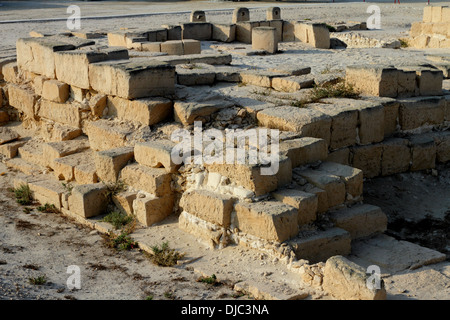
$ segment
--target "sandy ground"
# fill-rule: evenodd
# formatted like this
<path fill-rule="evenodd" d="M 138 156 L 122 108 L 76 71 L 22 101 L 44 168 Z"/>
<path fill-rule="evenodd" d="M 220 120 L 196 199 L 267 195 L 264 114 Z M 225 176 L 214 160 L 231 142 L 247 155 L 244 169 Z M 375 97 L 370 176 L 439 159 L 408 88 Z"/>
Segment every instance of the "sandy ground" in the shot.
<path fill-rule="evenodd" d="M 32 212 L 27 214 L 16 204 L 8 190 L 15 174 L 0 164 L 0 172 L 6 172 L 0 178 L 0 223 L 3 227 L 0 236 L 0 299 L 144 299 L 150 295 L 155 299 L 229 299 L 236 293 L 228 286 L 211 287 L 195 281 L 199 276 L 192 266 L 163 268 L 153 265 L 142 253 L 135 251 L 118 253 L 106 247 L 102 238 L 97 232 L 77 224 L 59 215 Z M 329 23 L 343 21 L 365 21 L 369 15 L 366 10 L 370 3 L 355 2 L 323 3 L 209 2 L 174 2 L 169 4 L 136 2 L 71 2 L 81 7 L 83 16 L 100 16 L 104 18 L 82 20 L 82 28 L 88 30 L 114 30 L 120 27 L 157 27 L 164 23 L 188 22 L 189 15 L 183 12 L 195 9 L 221 10 L 207 12 L 208 21 L 231 22 L 231 8 L 238 6 L 250 7 L 252 20 L 264 19 L 265 7 L 276 5 L 283 8 L 282 19 L 310 19 Z M 381 206 L 389 218 L 389 235 L 413 241 L 448 254 L 449 229 L 448 224 L 450 167 L 439 167 L 437 177 L 425 172 L 399 175 L 365 181 L 365 202 Z M 312 67 L 312 73 L 318 74 L 325 70 L 343 70 L 347 65 L 357 63 L 414 64 L 427 62 L 425 53 L 439 50 L 422 51 L 411 49 L 382 49 L 378 48 L 333 50 L 311 49 L 299 43 L 280 44 L 283 54 L 263 57 L 257 56 L 249 57 L 233 55 L 233 65 L 245 68 L 265 68 L 283 65 L 303 65 Z M 42 19 L 66 18 L 67 2 L 54 1 L 48 2 L 0 1 L 0 57 L 13 55 L 15 40 L 20 37 L 26 37 L 31 30 L 52 33 L 66 30 L 65 21 L 42 21 Z M 449 261 L 438 264 L 389 276 L 385 279 L 390 299 L 450 299 Z M 226 264 L 219 261 L 226 258 L 231 265 L 257 259 L 259 254 L 250 250 L 229 248 L 221 253 L 207 251 L 195 245 L 191 252 L 192 257 L 203 255 L 212 272 L 220 270 L 222 278 L 231 282 L 260 278 L 274 272 L 268 282 L 285 281 L 287 286 L 294 281 L 292 275 L 277 272 L 280 266 L 270 261 L 258 262 L 256 275 L 249 265 L 238 272 L 230 272 Z M 379 39 L 399 38 L 407 35 L 411 22 L 420 20 L 425 1 L 417 1 L 395 5 L 390 2 L 379 3 L 382 14 L 382 29 L 360 32 L 365 35 Z M 70 291 L 66 287 L 68 265 L 78 265 L 82 271 L 82 290 Z M 154 236 L 155 241 L 162 241 L 166 234 L 188 240 L 192 237 L 176 230 L 176 223 L 170 223 L 165 231 L 163 225 Z M 29 283 L 29 278 L 45 275 L 49 283 L 43 286 L 35 286 Z M 296 286 L 296 290 L 304 290 L 311 299 L 326 299 L 312 290 Z M 205 52 L 211 49 L 215 42 L 203 42 L 202 47 Z M 119 18 L 106 17 L 125 14 L 150 15 Z M 6 20 L 31 19 L 25 23 L 5 23 Z M 222 91 L 226 93 L 234 89 L 225 87 Z M 236 252 L 243 257 L 233 259 Z M 414 235 L 418 227 L 422 233 Z M 430 230 L 437 232 L 433 238 Z M 165 14 L 151 15 L 158 12 Z"/>

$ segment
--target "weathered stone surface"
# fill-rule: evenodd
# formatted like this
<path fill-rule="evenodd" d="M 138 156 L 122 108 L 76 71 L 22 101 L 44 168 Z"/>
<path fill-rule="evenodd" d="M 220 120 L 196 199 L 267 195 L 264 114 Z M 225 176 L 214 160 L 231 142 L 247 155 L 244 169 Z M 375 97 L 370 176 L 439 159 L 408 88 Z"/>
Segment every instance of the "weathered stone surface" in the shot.
<path fill-rule="evenodd" d="M 243 232 L 247 233 L 266 240 L 282 242 L 295 236 L 298 231 L 297 220 L 298 222 L 298 213 L 297 209 L 293 207 L 280 202 L 270 201 L 261 201 L 263 202 L 252 203 L 240 202 L 235 205 L 236 214 L 232 222 L 237 228 Z"/>
<path fill-rule="evenodd" d="M 128 191 L 124 191 L 117 194 L 112 195 L 112 199 L 117 208 L 123 213 L 127 215 L 133 215 L 134 213 L 133 207 L 133 203 L 137 196 L 137 192 Z"/>
<path fill-rule="evenodd" d="M 256 21 L 240 21 L 238 22 L 234 22 L 232 23 L 236 23 L 236 41 L 243 43 L 251 44 L 252 42 L 252 32 L 253 28 L 259 27 L 260 23 Z"/>
<path fill-rule="evenodd" d="M 136 144 L 134 149 L 135 159 L 139 164 L 154 168 L 164 167 L 166 171 L 172 173 L 176 171 L 179 165 L 173 163 L 171 154 L 173 147 L 177 144 L 169 140 L 156 140 L 158 141 L 141 142 Z"/>
<path fill-rule="evenodd" d="M 371 145 L 356 147 L 351 149 L 351 165 L 363 171 L 364 177 L 371 178 L 377 176 L 381 174 L 381 160 L 383 149 L 382 144 L 377 144 L 375 145 Z"/>
<path fill-rule="evenodd" d="M 18 85 L 9 84 L 7 88 L 8 88 L 8 98 L 9 104 L 25 114 L 26 115 L 31 118 L 34 118 L 36 111 L 37 97 L 31 90 L 19 87 Z"/>
<path fill-rule="evenodd" d="M 310 263 L 314 263 L 324 261 L 330 257 L 337 255 L 346 255 L 350 253 L 351 249 L 351 238 L 348 232 L 339 228 L 332 228 L 324 231 L 318 231 L 311 235 L 306 235 L 300 238 L 296 238 L 290 241 L 289 242 L 293 249 L 297 259 L 304 259 L 310 261 Z"/>
<path fill-rule="evenodd" d="M 168 194 L 158 197 L 151 194 L 145 194 L 145 197 L 138 196 L 133 202 L 133 210 L 137 220 L 145 226 L 150 226 L 154 224 L 163 220 L 172 213 L 174 198 L 173 194 Z M 139 195 L 143 195 L 143 193 L 139 193 Z"/>
<path fill-rule="evenodd" d="M 307 224 L 312 222 L 316 220 L 317 209 L 318 205 L 318 198 L 316 194 L 309 193 L 294 189 L 281 189 L 283 190 L 278 190 L 272 193 L 272 195 L 275 199 L 298 209 L 298 224 L 299 226 Z"/>
<path fill-rule="evenodd" d="M 296 22 L 294 28 L 295 40 L 301 41 L 305 43 L 309 44 L 316 48 L 326 49 L 330 49 L 330 33 L 328 29 L 325 24 L 314 23 Z"/>
<path fill-rule="evenodd" d="M 162 96 L 174 93 L 175 77 L 175 68 L 165 63 L 153 60 L 123 61 L 115 62 L 106 62 L 94 63 L 89 65 L 89 78 L 91 87 L 95 90 L 106 94 L 118 96 L 127 99 L 133 99 L 154 96 Z"/>
<path fill-rule="evenodd" d="M 82 129 L 57 123 L 51 123 L 42 126 L 40 132 L 41 135 L 44 140 L 49 142 L 66 141 L 74 139 L 82 135 Z"/>
<path fill-rule="evenodd" d="M 21 147 L 27 142 L 25 141 L 14 141 L 4 144 L 0 145 L 0 154 L 1 154 L 7 159 L 13 158 L 17 156 L 18 150 Z"/>
<path fill-rule="evenodd" d="M 348 66 L 346 70 L 346 82 L 363 93 L 376 96 L 391 97 L 396 97 L 398 92 L 398 76 L 399 72 L 396 68 L 376 65 L 368 65 L 359 66 Z"/>
<path fill-rule="evenodd" d="M 58 103 L 43 99 L 42 98 L 40 108 L 38 113 L 39 117 L 51 120 L 56 122 L 74 127 L 80 127 L 80 123 L 81 119 L 80 110 L 79 106 L 75 103 L 67 104 Z"/>
<path fill-rule="evenodd" d="M 280 153 L 285 155 L 290 158 L 292 163 L 292 167 L 296 167 L 317 161 L 326 159 L 328 154 L 327 147 L 325 140 L 317 138 L 306 137 L 302 138 L 294 139 L 284 141 L 280 143 Z"/>
<path fill-rule="evenodd" d="M 116 182 L 120 172 L 125 165 L 133 158 L 134 154 L 134 147 L 122 147 L 94 153 L 94 159 L 96 171 L 98 176 L 100 180 L 106 183 L 114 183 Z"/>
<path fill-rule="evenodd" d="M 57 80 L 48 80 L 43 83 L 42 92 L 42 97 L 45 99 L 53 102 L 62 103 L 66 102 L 69 97 L 69 88 L 68 84 L 62 82 Z"/>
<path fill-rule="evenodd" d="M 3 65 L 1 69 L 3 69 L 1 71 L 3 78 L 6 82 L 17 84 L 19 84 L 21 81 L 19 74 L 19 71 L 18 66 L 16 62 L 11 62 Z"/>
<path fill-rule="evenodd" d="M 264 27 L 260 26 L 260 27 L 253 28 L 252 33 L 252 50 L 263 50 L 269 53 L 273 54 L 277 53 L 278 49 L 278 37 L 276 28 L 270 27 Z"/>
<path fill-rule="evenodd" d="M 274 129 L 297 132 L 304 136 L 319 138 L 323 139 L 329 144 L 331 133 L 330 129 L 331 127 L 331 117 L 328 116 L 318 111 L 307 108 L 300 108 L 287 106 L 265 109 L 257 114 L 257 118 L 260 125 Z"/>
<path fill-rule="evenodd" d="M 107 191 L 107 187 L 101 183 L 93 184 L 75 186 L 72 190 L 72 192 L 68 199 L 70 211 L 82 217 L 87 218 L 93 217 L 98 215 L 103 214 L 107 207 L 108 199 L 106 195 Z"/>
<path fill-rule="evenodd" d="M 182 31 L 181 26 L 177 25 L 173 25 L 165 24 L 161 26 L 167 30 L 167 40 L 181 40 L 182 38 Z"/>
<path fill-rule="evenodd" d="M 450 133 L 448 132 L 441 132 L 443 133 L 438 133 L 434 135 L 433 136 L 436 146 L 436 160 L 441 163 L 446 163 L 444 162 L 450 161 Z"/>
<path fill-rule="evenodd" d="M 214 224 L 225 227 L 229 227 L 231 222 L 231 213 L 233 209 L 235 199 L 228 195 L 216 193 L 205 190 L 195 190 L 193 191 L 185 192 L 180 201 L 180 206 L 185 211 L 199 218 Z"/>
<path fill-rule="evenodd" d="M 164 52 L 168 54 L 169 55 L 183 55 L 184 53 L 182 40 L 169 40 L 171 41 L 167 41 L 160 44 L 160 48 L 161 52 Z"/>
<path fill-rule="evenodd" d="M 411 130 L 427 125 L 441 124 L 444 120 L 445 98 L 440 98 L 432 97 L 430 98 L 415 98 L 405 99 L 400 101 L 399 116 L 399 123 L 402 130 Z"/>
<path fill-rule="evenodd" d="M 214 71 L 208 68 L 204 70 L 202 67 L 192 68 L 189 66 L 183 65 L 179 65 L 176 67 L 177 75 L 177 83 L 181 85 L 187 86 L 202 85 L 212 85 L 215 81 L 216 75 Z"/>
<path fill-rule="evenodd" d="M 126 166 L 122 169 L 120 176 L 124 183 L 134 188 L 135 189 L 144 191 L 154 195 L 158 197 L 162 197 L 172 193 L 170 184 L 171 180 L 171 175 L 164 170 L 166 169 L 158 168 L 151 168 L 137 164 L 133 163 Z"/>
<path fill-rule="evenodd" d="M 81 152 L 89 149 L 89 141 L 86 139 L 76 139 L 78 140 L 73 140 L 61 142 L 53 142 L 45 143 L 42 147 L 43 157 L 49 161 L 51 161 L 55 159 L 60 158 L 73 154 Z"/>
<path fill-rule="evenodd" d="M 84 168 L 79 170 L 79 177 L 84 181 L 89 180 L 93 183 L 98 182 L 92 180 L 96 180 L 95 167 L 92 154 L 91 152 L 80 152 L 82 153 L 77 153 L 53 160 L 50 165 L 54 172 L 55 177 L 60 180 L 72 181 L 75 180 L 75 167 L 83 166 Z M 91 171 L 91 178 L 85 179 L 86 175 L 82 173 Z M 94 170 L 89 170 L 85 167 L 87 165 Z M 86 174 L 89 175 L 89 173 Z"/>
<path fill-rule="evenodd" d="M 383 149 L 381 174 L 385 176 L 408 171 L 410 166 L 411 160 L 411 152 L 409 146 L 409 141 L 405 139 L 396 138 L 392 138 L 384 141 L 382 147 Z"/>
<path fill-rule="evenodd" d="M 232 23 L 234 23 L 244 21 L 249 21 L 250 19 L 250 13 L 248 8 L 238 7 L 234 9 L 232 17 Z"/>
<path fill-rule="evenodd" d="M 191 23 L 183 23 L 181 24 L 182 32 L 182 39 L 192 39 L 196 40 L 205 41 L 211 40 L 212 32 L 212 26 L 210 23 L 204 22 L 193 22 Z"/>
<path fill-rule="evenodd" d="M 348 200 L 354 199 L 358 199 L 362 195 L 363 189 L 363 173 L 360 169 L 354 168 L 349 166 L 331 162 L 324 162 L 320 165 L 319 170 L 322 171 L 327 172 L 333 175 L 340 177 L 345 184 L 347 195 Z"/>
<path fill-rule="evenodd" d="M 242 72 L 241 73 L 241 79 L 242 83 L 249 84 L 262 87 L 271 88 L 272 86 L 272 80 L 278 77 L 283 77 L 287 76 L 287 74 L 283 72 L 258 71 L 244 71 Z"/>
<path fill-rule="evenodd" d="M 381 208 L 366 204 L 356 205 L 350 208 L 342 209 L 334 212 L 330 214 L 330 220 L 338 227 L 348 231 L 353 239 L 371 236 L 377 233 L 383 233 L 387 228 L 387 216 L 382 212 Z"/>
<path fill-rule="evenodd" d="M 102 94 L 97 94 L 93 96 L 89 102 L 89 105 L 91 109 L 91 111 L 93 115 L 98 117 L 102 117 L 106 106 L 107 100 L 107 96 Z"/>
<path fill-rule="evenodd" d="M 59 211 L 63 206 L 63 198 L 65 201 L 66 195 L 66 191 L 62 185 L 59 181 L 53 180 L 46 178 L 40 178 L 34 181 L 32 179 L 28 184 L 28 185 L 32 193 L 32 197 L 36 200 L 43 205 L 47 204 L 54 205 Z"/>
<path fill-rule="evenodd" d="M 333 296 L 339 299 L 350 300 L 386 300 L 386 292 L 383 280 L 381 280 L 380 287 L 379 289 L 368 289 L 367 284 L 368 276 L 363 268 L 341 256 L 335 256 L 327 260 L 324 270 L 323 289 Z"/>
<path fill-rule="evenodd" d="M 127 49 L 109 48 L 110 49 L 90 50 L 75 50 L 58 52 L 54 54 L 56 74 L 57 79 L 70 85 L 85 89 L 90 89 L 89 68 L 89 64 L 109 60 L 125 60 L 129 58 Z"/>
<path fill-rule="evenodd" d="M 236 30 L 236 25 L 234 24 L 212 24 L 212 40 L 214 40 L 224 42 L 232 42 L 235 40 Z"/>
<path fill-rule="evenodd" d="M 309 75 L 298 75 L 300 76 L 280 77 L 276 77 L 272 79 L 272 88 L 278 91 L 287 92 L 295 92 L 302 89 L 307 88 L 312 88 L 314 84 L 314 78 Z"/>
<path fill-rule="evenodd" d="M 0 127 L 0 145 L 19 139 L 20 137 L 18 133 L 11 129 L 6 127 Z"/>
<path fill-rule="evenodd" d="M 197 40 L 191 39 L 184 39 L 182 40 L 183 50 L 183 54 L 185 55 L 200 54 L 201 52 L 201 42 Z"/>
<path fill-rule="evenodd" d="M 345 165 L 349 165 L 350 153 L 350 149 L 348 148 L 343 148 L 331 152 L 329 153 L 327 159 L 326 157 L 326 161 L 330 162 L 339 163 Z"/>
<path fill-rule="evenodd" d="M 126 137 L 132 133 L 132 129 L 128 127 L 118 125 L 114 122 L 105 120 L 99 120 L 97 121 L 88 123 L 85 130 L 89 138 L 90 145 L 93 150 L 99 151 L 117 148 L 120 147 L 127 146 L 129 143 Z"/>
<path fill-rule="evenodd" d="M 436 156 L 436 146 L 435 142 L 433 138 L 426 135 L 415 135 L 410 139 L 412 157 L 411 161 L 411 166 L 410 170 L 415 171 L 435 168 Z"/>
<path fill-rule="evenodd" d="M 200 121 L 204 122 L 206 117 L 210 116 L 213 113 L 223 108 L 230 107 L 234 105 L 232 102 L 221 99 L 208 101 L 198 102 L 174 102 L 174 115 L 175 121 L 179 122 L 186 126 L 194 123 L 194 121 Z"/>

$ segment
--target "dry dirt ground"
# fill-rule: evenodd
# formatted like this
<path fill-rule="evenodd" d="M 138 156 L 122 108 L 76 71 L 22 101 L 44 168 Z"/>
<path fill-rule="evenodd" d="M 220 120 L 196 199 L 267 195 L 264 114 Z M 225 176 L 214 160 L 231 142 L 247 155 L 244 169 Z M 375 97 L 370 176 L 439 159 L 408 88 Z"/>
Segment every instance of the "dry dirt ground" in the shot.
<path fill-rule="evenodd" d="M 138 250 L 117 252 L 106 246 L 101 234 L 58 214 L 46 214 L 33 210 L 27 214 L 17 203 L 8 189 L 15 174 L 0 164 L 0 299 L 147 299 L 235 299 L 236 292 L 230 288 L 235 281 L 249 280 L 248 276 L 259 278 L 265 277 L 270 282 L 296 280 L 292 275 L 277 271 L 279 267 L 274 261 L 259 261 L 260 254 L 251 250 L 229 248 L 218 254 L 196 246 L 190 254 L 194 257 L 202 255 L 213 261 L 211 270 L 220 269 L 222 279 L 230 281 L 220 286 L 211 286 L 196 281 L 200 275 L 191 264 L 173 268 L 163 268 L 154 265 Z M 450 193 L 450 166 L 439 166 L 436 172 L 416 172 L 366 180 L 364 186 L 364 202 L 380 206 L 389 217 L 388 235 L 420 244 L 447 254 L 447 261 L 414 270 L 404 271 L 385 277 L 388 299 L 450 299 L 449 229 Z M 188 13 L 172 13 L 200 9 L 221 10 L 243 5 L 251 8 L 252 19 L 264 19 L 264 7 L 273 5 L 282 6 L 282 19 L 297 19 L 308 18 L 325 22 L 352 21 L 365 21 L 369 15 L 365 12 L 370 3 L 308 3 L 304 4 L 253 2 L 238 3 L 230 2 L 135 3 L 118 1 L 105 4 L 98 2 L 69 2 L 79 5 L 84 16 L 107 16 L 164 12 L 160 15 L 82 20 L 82 28 L 94 30 L 112 30 L 119 26 L 134 27 L 146 26 L 155 27 L 168 22 L 174 23 L 188 21 Z M 438 51 L 421 51 L 409 48 L 399 50 L 378 48 L 337 50 L 319 50 L 286 44 L 281 46 L 285 53 L 270 57 L 251 57 L 233 56 L 233 64 L 250 67 L 264 67 L 288 64 L 312 66 L 312 73 L 320 73 L 325 69 L 342 70 L 346 65 L 356 63 L 396 63 L 401 64 L 426 62 L 425 53 Z M 0 1 L 0 57 L 14 55 L 14 45 L 17 38 L 27 36 L 30 30 L 52 33 L 66 30 L 65 21 L 30 21 L 26 23 L 3 23 L 7 20 L 65 18 L 68 4 L 61 1 L 41 2 Z M 362 32 L 367 36 L 385 39 L 405 37 L 412 22 L 421 20 L 424 0 L 395 5 L 390 2 L 379 3 L 382 14 L 382 30 Z M 163 241 L 168 229 L 178 241 L 196 241 L 176 229 L 176 222 L 159 228 L 154 237 L 155 244 Z M 81 290 L 70 290 L 66 288 L 67 268 L 72 264 L 81 268 Z M 207 12 L 208 21 L 227 22 L 231 20 L 231 10 Z M 319 293 L 299 285 L 296 289 L 305 291 L 310 299 L 328 299 Z M 32 285 L 28 279 L 45 275 L 48 284 L 40 286 Z M 242 263 L 258 259 L 257 272 Z M 207 41 L 202 46 L 204 50 L 211 50 Z M 245 300 L 250 297 L 242 296 L 236 298 Z"/>

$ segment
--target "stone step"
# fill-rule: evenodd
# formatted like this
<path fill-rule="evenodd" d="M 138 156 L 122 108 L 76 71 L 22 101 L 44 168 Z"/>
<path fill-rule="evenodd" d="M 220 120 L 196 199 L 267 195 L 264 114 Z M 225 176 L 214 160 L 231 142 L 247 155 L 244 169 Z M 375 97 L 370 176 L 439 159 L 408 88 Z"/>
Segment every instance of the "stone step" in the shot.
<path fill-rule="evenodd" d="M 95 169 L 94 157 L 92 151 L 86 151 L 78 153 L 55 159 L 52 164 L 54 172 L 55 177 L 60 180 L 72 181 L 76 181 L 80 184 L 89 184 L 96 183 L 98 179 Z"/>
<path fill-rule="evenodd" d="M 17 141 L 15 141 L 7 143 L 0 145 L 0 154 L 2 154 L 6 159 L 15 158 L 18 154 L 18 149 L 24 145 L 27 141 L 21 140 Z"/>
<path fill-rule="evenodd" d="M 171 185 L 171 174 L 167 172 L 164 168 L 151 168 L 137 164 L 138 163 L 133 163 L 126 166 L 121 170 L 120 177 L 125 184 L 137 190 L 141 190 L 156 196 L 158 197 L 162 197 L 169 194 L 172 194 Z"/>
<path fill-rule="evenodd" d="M 173 209 L 174 203 L 174 195 L 170 193 L 165 194 L 160 196 L 156 196 L 148 193 L 140 192 L 137 196 L 133 203 L 133 213 L 136 217 L 138 221 L 147 227 L 152 225 L 163 220 L 171 214 Z"/>
<path fill-rule="evenodd" d="M 52 142 L 47 143 L 43 144 L 42 149 L 44 157 L 51 167 L 53 160 L 71 155 L 77 153 L 87 150 L 90 147 L 89 140 L 84 137 L 77 139 L 68 141 Z"/>
<path fill-rule="evenodd" d="M 353 201 L 357 200 L 362 196 L 363 190 L 363 174 L 362 170 L 345 165 L 340 164 L 331 162 L 324 162 L 319 166 L 318 170 L 326 172 L 336 176 L 340 177 L 345 184 L 346 192 L 347 193 L 346 198 L 347 201 Z"/>
<path fill-rule="evenodd" d="M 235 213 L 232 218 L 232 225 L 239 229 L 240 231 L 265 240 L 281 242 L 288 240 L 296 236 L 298 232 L 298 209 L 289 205 L 283 203 L 279 201 L 262 201 L 253 203 L 240 202 L 235 205 Z"/>
<path fill-rule="evenodd" d="M 41 142 L 31 140 L 28 142 L 23 146 L 19 148 L 18 149 L 18 155 L 24 160 L 28 162 L 39 166 L 44 167 L 48 166 L 49 164 L 48 158 L 46 158 L 44 154 L 43 149 L 44 144 Z"/>
<path fill-rule="evenodd" d="M 315 221 L 316 219 L 318 203 L 318 196 L 315 194 L 302 191 L 294 189 L 283 189 L 275 191 L 271 194 L 275 199 L 298 209 L 298 225 L 301 226 Z"/>
<path fill-rule="evenodd" d="M 47 171 L 48 169 L 42 166 L 30 163 L 20 158 L 13 158 L 5 161 L 5 164 L 9 167 L 15 169 L 24 173 L 28 175 L 37 175 Z"/>
<path fill-rule="evenodd" d="M 290 158 L 293 168 L 318 161 L 322 161 L 326 159 L 328 155 L 328 149 L 325 140 L 317 138 L 305 137 L 300 138 L 282 141 L 279 148 L 280 150 L 280 154 L 285 155 Z"/>
<path fill-rule="evenodd" d="M 351 235 L 346 231 L 339 228 L 332 228 L 327 230 L 310 232 L 312 234 L 302 234 L 298 237 L 289 241 L 288 243 L 293 249 L 297 259 L 303 259 L 307 260 L 311 263 L 315 263 L 326 260 L 332 256 L 339 255 L 348 255 L 351 251 Z"/>
<path fill-rule="evenodd" d="M 387 228 L 387 216 L 382 212 L 381 208 L 372 205 L 364 204 L 354 205 L 354 206 L 329 213 L 329 217 L 336 227 L 342 228 L 350 233 L 352 240 L 371 236 L 378 233 L 383 233 Z"/>

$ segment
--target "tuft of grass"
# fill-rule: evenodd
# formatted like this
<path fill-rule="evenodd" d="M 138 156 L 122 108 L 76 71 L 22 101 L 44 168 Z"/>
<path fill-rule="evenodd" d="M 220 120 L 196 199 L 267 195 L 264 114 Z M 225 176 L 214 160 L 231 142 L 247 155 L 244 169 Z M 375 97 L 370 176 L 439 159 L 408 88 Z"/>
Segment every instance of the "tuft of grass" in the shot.
<path fill-rule="evenodd" d="M 114 211 L 106 215 L 102 220 L 103 222 L 107 222 L 112 224 L 116 230 L 123 227 L 123 226 L 127 225 L 133 220 L 133 216 L 126 215 L 119 211 Z"/>
<path fill-rule="evenodd" d="M 335 84 L 329 84 L 321 86 L 315 86 L 310 94 L 309 99 L 312 102 L 317 102 L 322 99 L 329 98 L 349 98 L 356 99 L 360 97 L 360 93 L 357 91 L 350 85 L 341 80 L 341 81 Z"/>
<path fill-rule="evenodd" d="M 43 285 L 47 282 L 46 277 L 47 276 L 43 275 L 35 278 L 29 278 L 29 282 L 34 285 Z"/>
<path fill-rule="evenodd" d="M 21 184 L 18 188 L 14 189 L 13 190 L 16 198 L 16 202 L 22 205 L 28 205 L 32 204 L 32 196 L 31 191 L 28 185 L 24 184 Z"/>
<path fill-rule="evenodd" d="M 66 192 L 70 195 L 72 194 L 72 191 L 74 187 L 71 183 L 66 183 L 62 182 L 62 185 Z"/>
<path fill-rule="evenodd" d="M 211 274 L 213 275 L 209 277 L 201 277 L 196 281 L 201 282 L 209 285 L 213 285 L 216 286 L 221 284 L 218 280 L 217 282 L 217 278 L 215 274 Z"/>
<path fill-rule="evenodd" d="M 37 210 L 44 213 L 59 213 L 59 210 L 54 206 L 56 205 L 46 203 L 44 206 L 39 206 L 38 205 Z"/>
<path fill-rule="evenodd" d="M 144 299 L 147 300 L 153 300 L 154 296 L 153 295 L 149 295 Z"/>
<path fill-rule="evenodd" d="M 409 44 L 407 40 L 403 39 L 399 39 L 401 45 L 399 46 L 402 48 L 410 47 L 409 46 Z"/>
<path fill-rule="evenodd" d="M 130 250 L 138 247 L 138 244 L 134 240 L 129 234 L 129 233 L 125 231 L 118 235 L 113 234 L 115 233 L 109 232 L 107 234 L 108 240 L 107 245 L 111 248 L 117 249 L 117 250 L 121 251 L 126 250 Z"/>
<path fill-rule="evenodd" d="M 106 196 L 107 198 L 111 198 L 111 197 L 120 193 L 127 190 L 127 186 L 124 181 L 123 181 L 119 179 L 116 183 L 107 183 L 106 185 L 107 189 Z"/>
<path fill-rule="evenodd" d="M 151 257 L 152 262 L 157 265 L 166 267 L 167 266 L 172 266 L 177 264 L 178 260 L 179 260 L 183 258 L 185 254 L 183 253 L 178 252 L 174 249 L 171 249 L 168 242 L 163 242 L 161 246 L 156 245 L 151 247 L 153 254 Z"/>
<path fill-rule="evenodd" d="M 174 294 L 172 293 L 174 292 L 167 291 L 165 292 L 164 293 L 164 297 L 168 299 L 174 300 L 175 298 Z"/>

